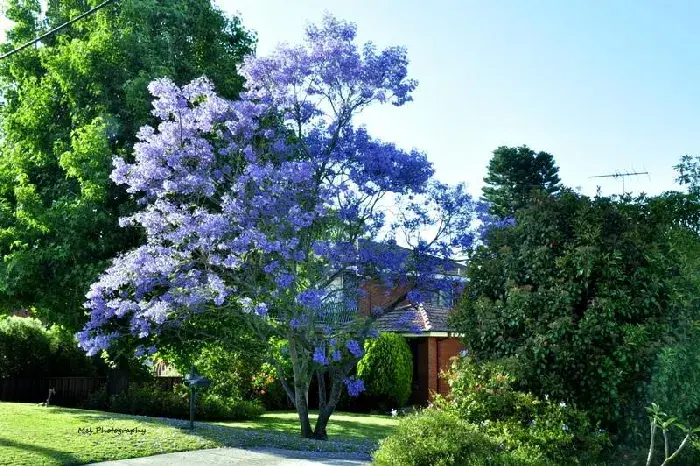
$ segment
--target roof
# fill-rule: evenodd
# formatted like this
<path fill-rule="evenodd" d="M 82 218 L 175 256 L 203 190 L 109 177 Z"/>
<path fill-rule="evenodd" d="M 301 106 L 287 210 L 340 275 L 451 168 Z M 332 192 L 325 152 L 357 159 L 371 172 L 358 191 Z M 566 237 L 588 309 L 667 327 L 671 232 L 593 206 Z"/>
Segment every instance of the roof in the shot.
<path fill-rule="evenodd" d="M 376 320 L 377 330 L 386 332 L 407 333 L 452 332 L 452 329 L 448 325 L 448 318 L 451 311 L 449 308 L 441 307 L 423 303 L 425 304 L 409 304 L 398 308 L 383 315 Z"/>

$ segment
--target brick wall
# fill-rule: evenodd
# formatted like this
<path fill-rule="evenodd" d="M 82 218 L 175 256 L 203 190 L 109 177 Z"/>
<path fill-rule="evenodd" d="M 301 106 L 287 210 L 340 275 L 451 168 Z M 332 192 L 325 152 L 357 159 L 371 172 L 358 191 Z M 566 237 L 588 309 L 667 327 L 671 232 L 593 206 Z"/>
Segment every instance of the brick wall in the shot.
<path fill-rule="evenodd" d="M 392 290 L 387 293 L 385 288 L 380 281 L 374 280 L 369 280 L 363 283 L 362 288 L 365 295 L 359 298 L 358 303 L 358 308 L 360 315 L 366 316 L 370 313 L 372 309 L 378 306 L 383 307 L 388 305 L 407 292 L 411 287 L 407 285 L 398 287 Z"/>
<path fill-rule="evenodd" d="M 414 357 L 414 363 L 412 395 L 409 404 L 425 404 L 430 398 L 432 393 L 438 393 L 444 396 L 449 393 L 449 384 L 440 377 L 440 372 L 448 368 L 452 357 L 459 355 L 460 351 L 464 349 L 460 339 L 455 337 L 447 338 L 429 337 L 425 338 L 409 338 L 408 342 Z"/>
<path fill-rule="evenodd" d="M 448 369 L 452 357 L 457 356 L 464 347 L 459 338 L 447 338 L 443 339 L 437 339 L 437 358 L 436 362 L 438 375 L 436 392 L 442 395 L 447 395 L 449 392 L 449 386 L 446 380 L 439 377 L 439 372 Z"/>

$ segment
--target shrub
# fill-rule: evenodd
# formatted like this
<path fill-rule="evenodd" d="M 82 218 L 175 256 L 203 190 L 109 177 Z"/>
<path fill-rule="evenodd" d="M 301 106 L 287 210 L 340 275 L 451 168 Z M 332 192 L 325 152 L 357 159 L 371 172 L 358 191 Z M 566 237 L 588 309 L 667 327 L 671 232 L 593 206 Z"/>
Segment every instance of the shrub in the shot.
<path fill-rule="evenodd" d="M 664 348 L 660 353 L 654 369 L 650 389 L 651 399 L 664 406 L 671 407 L 676 415 L 685 422 L 700 423 L 700 326 L 696 324 L 685 340 L 676 345 Z"/>
<path fill-rule="evenodd" d="M 483 462 L 479 463 L 477 458 L 483 458 L 495 453 L 493 447 L 483 435 L 467 423 L 453 414 L 446 411 L 433 409 L 426 410 L 419 414 L 406 417 L 399 425 L 395 434 L 383 440 L 374 456 L 374 463 L 379 466 L 399 465 L 404 466 L 421 466 L 467 464 L 489 464 Z"/>
<path fill-rule="evenodd" d="M 88 397 L 79 404 L 79 408 L 89 410 L 96 410 L 107 411 L 109 408 L 109 398 L 106 384 L 95 391 L 88 395 Z"/>
<path fill-rule="evenodd" d="M 25 378 L 55 376 L 82 376 L 97 375 L 99 370 L 104 370 L 104 366 L 96 362 L 97 358 L 90 358 L 86 356 L 84 351 L 80 350 L 74 335 L 62 327 L 54 325 L 47 329 L 37 318 L 31 318 L 0 316 L 0 378 Z"/>
<path fill-rule="evenodd" d="M 247 420 L 256 418 L 264 413 L 264 408 L 258 403 L 254 401 L 232 399 L 209 393 L 205 393 L 201 397 L 198 404 L 196 412 L 197 418 L 202 420 L 217 421 L 224 421 Z"/>
<path fill-rule="evenodd" d="M 49 362 L 52 351 L 52 343 L 47 333 L 46 329 L 38 319 L 32 318 L 8 317 L 2 316 L 0 320 L 0 378 L 21 377 L 30 377 L 47 373 L 49 368 Z"/>
<path fill-rule="evenodd" d="M 379 338 L 367 341 L 365 345 L 366 355 L 358 362 L 357 371 L 358 377 L 364 381 L 367 395 L 376 398 L 381 409 L 396 408 L 405 406 L 411 394 L 411 389 L 413 369 L 412 353 L 404 337 L 394 333 L 382 333 Z"/>
<path fill-rule="evenodd" d="M 537 450 L 526 446 L 512 451 L 506 451 L 496 438 L 491 438 L 479 430 L 478 426 L 468 423 L 451 410 L 432 408 L 408 416 L 402 420 L 394 434 L 380 442 L 380 446 L 373 458 L 376 466 L 430 466 L 467 465 L 473 466 L 542 465 L 550 464 Z"/>
<path fill-rule="evenodd" d="M 66 376 L 94 376 L 106 373 L 107 369 L 105 361 L 98 356 L 92 357 L 87 357 L 85 351 L 79 348 L 74 333 L 58 325 L 52 325 L 47 331 L 47 335 L 51 342 L 52 352 L 49 362 L 49 369 L 47 375 L 59 377 Z"/>
<path fill-rule="evenodd" d="M 110 397 L 108 410 L 114 412 L 145 416 L 189 419 L 189 390 L 183 385 L 179 385 L 173 390 L 165 390 L 156 385 L 149 384 L 138 386 L 132 386 L 126 392 Z M 258 403 L 227 397 L 223 397 L 214 393 L 204 392 L 197 395 L 195 414 L 196 420 L 248 420 L 259 416 L 265 411 Z M 94 400 L 100 402 L 99 395 L 95 395 Z"/>
<path fill-rule="evenodd" d="M 221 397 L 242 400 L 251 398 L 253 391 L 253 378 L 262 363 L 262 358 L 257 354 L 247 351 L 232 351 L 211 345 L 207 345 L 201 352 L 194 364 L 198 373 L 209 378 L 213 383 L 206 392 L 216 394 Z"/>
<path fill-rule="evenodd" d="M 451 387 L 450 400 L 439 402 L 450 406 L 467 422 L 478 425 L 485 434 L 502 440 L 506 449 L 513 451 L 525 446 L 541 452 L 545 457 L 557 464 L 592 464 L 609 444 L 608 434 L 591 425 L 586 414 L 562 402 L 557 402 L 548 398 L 540 399 L 531 394 L 518 391 L 513 388 L 516 381 L 517 364 L 513 359 L 477 364 L 468 356 L 454 360 L 450 371 L 444 375 Z"/>
<path fill-rule="evenodd" d="M 256 373 L 252 376 L 253 399 L 262 403 L 267 410 L 274 410 L 289 409 L 293 407 L 279 378 L 279 374 L 273 365 L 268 362 L 264 362 L 260 366 Z M 279 339 L 271 341 L 272 355 L 284 372 L 286 380 L 292 383 L 293 379 L 293 371 L 291 361 L 289 357 L 288 342 L 284 340 Z M 312 385 L 309 392 L 312 392 L 314 385 Z"/>
<path fill-rule="evenodd" d="M 259 401 L 268 410 L 275 410 L 290 409 L 291 405 L 285 390 L 280 381 L 276 370 L 270 363 L 263 363 L 261 367 L 252 379 L 253 395 L 253 399 Z M 287 376 L 289 381 L 293 380 L 293 375 L 290 370 Z"/>

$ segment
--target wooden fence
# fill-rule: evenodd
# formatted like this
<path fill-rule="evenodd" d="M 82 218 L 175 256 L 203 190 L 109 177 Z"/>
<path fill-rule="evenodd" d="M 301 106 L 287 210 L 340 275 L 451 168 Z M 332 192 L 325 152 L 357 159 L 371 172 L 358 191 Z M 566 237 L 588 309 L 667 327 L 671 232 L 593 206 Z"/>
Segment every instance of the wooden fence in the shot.
<path fill-rule="evenodd" d="M 106 385 L 107 377 L 52 377 L 50 378 L 26 379 L 18 378 L 0 379 L 0 401 L 13 402 L 31 402 L 40 403 L 46 400 L 50 388 L 54 388 L 56 393 L 51 396 L 51 404 L 62 406 L 76 406 L 88 398 L 90 394 L 97 391 Z M 182 382 L 182 377 L 155 377 L 154 382 L 166 390 L 172 390 L 175 385 Z"/>

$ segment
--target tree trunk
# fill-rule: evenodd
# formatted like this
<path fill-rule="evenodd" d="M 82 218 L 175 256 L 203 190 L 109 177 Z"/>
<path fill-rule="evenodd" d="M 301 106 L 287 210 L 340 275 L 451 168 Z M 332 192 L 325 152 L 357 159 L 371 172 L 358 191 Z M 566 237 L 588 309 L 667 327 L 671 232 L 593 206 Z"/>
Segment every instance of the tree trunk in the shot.
<path fill-rule="evenodd" d="M 318 410 L 319 412 L 314 431 L 314 438 L 322 440 L 326 440 L 328 436 L 327 437 L 326 427 L 333 409 L 329 410 L 328 408 L 325 378 L 325 372 L 317 371 L 316 375 L 318 386 L 318 395 L 319 405 Z"/>
<path fill-rule="evenodd" d="M 313 438 L 313 431 L 311 427 L 309 419 L 308 400 L 306 396 L 307 391 L 302 388 L 295 385 L 295 405 L 299 418 L 302 438 Z"/>
<path fill-rule="evenodd" d="M 314 438 L 321 440 L 327 440 L 328 437 L 326 428 L 330 418 L 334 411 L 338 403 L 342 393 L 343 383 L 343 370 L 334 369 L 329 372 L 331 389 L 329 394 L 324 394 L 323 399 L 324 403 L 319 408 L 319 413 L 315 427 Z M 320 378 L 319 380 L 319 390 L 322 386 L 325 393 L 325 380 L 322 384 Z M 319 374 L 322 378 L 324 374 Z"/>
<path fill-rule="evenodd" d="M 310 374 L 307 374 L 307 365 L 303 358 L 298 354 L 294 335 L 291 331 L 288 340 L 294 380 L 293 384 L 294 390 L 294 404 L 299 417 L 301 434 L 302 438 L 313 438 L 313 431 L 309 422 L 308 393 L 310 382 Z"/>
<path fill-rule="evenodd" d="M 334 407 L 330 407 L 323 410 L 319 410 L 319 412 L 315 427 L 314 438 L 320 440 L 328 440 L 327 430 L 326 430 L 328 422 L 331 416 L 334 411 Z"/>

